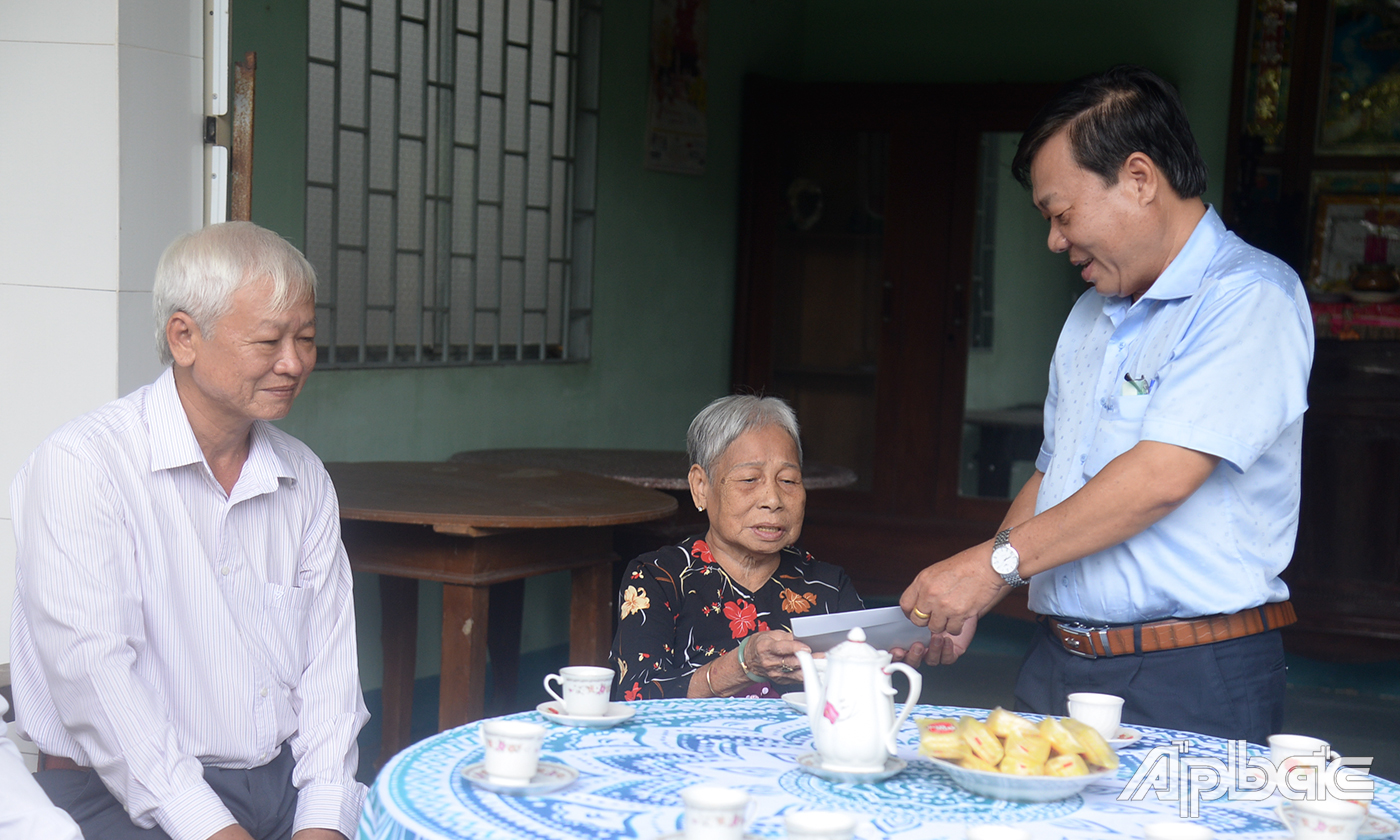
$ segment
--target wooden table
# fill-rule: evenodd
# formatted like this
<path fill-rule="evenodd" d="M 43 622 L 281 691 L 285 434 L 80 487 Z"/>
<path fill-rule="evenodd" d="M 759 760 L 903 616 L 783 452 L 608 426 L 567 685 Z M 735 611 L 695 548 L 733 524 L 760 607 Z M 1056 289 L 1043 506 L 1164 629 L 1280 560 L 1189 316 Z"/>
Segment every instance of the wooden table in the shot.
<path fill-rule="evenodd" d="M 689 457 L 682 451 L 614 449 L 543 448 L 477 450 L 458 452 L 449 459 L 456 463 L 505 464 L 571 470 L 609 477 L 643 487 L 671 491 L 688 491 Z M 803 466 L 803 485 L 810 490 L 849 486 L 857 480 L 856 474 L 848 468 L 809 460 Z"/>
<path fill-rule="evenodd" d="M 613 526 L 665 517 L 677 509 L 674 497 L 587 473 L 508 465 L 429 462 L 326 463 L 338 495 L 344 541 L 353 570 L 380 574 L 384 666 L 382 763 L 409 743 L 416 644 L 418 579 L 443 582 L 442 665 L 438 723 L 441 730 L 483 717 L 485 710 L 485 682 L 488 644 L 513 662 L 518 655 L 521 584 L 513 588 L 513 603 L 495 606 L 515 621 L 502 621 L 506 638 L 490 639 L 491 586 L 562 570 L 571 570 L 570 663 L 605 665 L 611 640 Z"/>

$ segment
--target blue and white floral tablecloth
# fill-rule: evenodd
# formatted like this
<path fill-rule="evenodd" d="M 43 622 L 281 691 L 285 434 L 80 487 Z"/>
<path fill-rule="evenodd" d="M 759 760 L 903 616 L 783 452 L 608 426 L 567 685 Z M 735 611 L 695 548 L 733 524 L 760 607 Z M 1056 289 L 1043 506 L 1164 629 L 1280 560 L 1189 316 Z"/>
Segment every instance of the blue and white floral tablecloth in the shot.
<path fill-rule="evenodd" d="M 796 757 L 813 749 L 806 719 L 782 702 L 769 699 L 676 700 L 638 701 L 638 712 L 626 725 L 602 730 L 547 725 L 543 759 L 569 765 L 580 772 L 578 781 L 552 794 L 534 797 L 500 795 L 473 788 L 461 771 L 484 758 L 479 722 L 447 731 L 409 747 L 386 765 L 370 789 L 360 826 L 359 840 L 498 840 L 602 838 L 655 838 L 678 830 L 682 813 L 680 790 L 696 784 L 711 784 L 744 789 L 757 801 L 749 832 L 763 838 L 783 838 L 782 813 L 796 809 L 835 809 L 864 815 L 857 837 L 908 840 L 961 840 L 969 823 L 1015 823 L 1029 829 L 1036 840 L 1104 840 L 1142 836 L 1142 825 L 1178 818 L 1176 803 L 1158 801 L 1153 793 L 1138 802 L 1116 800 L 1152 747 L 1188 738 L 1192 754 L 1226 758 L 1226 741 L 1185 733 L 1149 729 L 1142 745 L 1122 751 L 1119 776 L 1094 783 L 1081 794 L 1054 803 L 1026 804 L 991 800 L 963 791 L 927 761 L 917 759 L 915 716 L 946 717 L 966 713 L 984 717 L 985 711 L 920 705 L 900 734 L 900 756 L 910 761 L 906 771 L 878 784 L 841 784 L 824 781 L 797 768 Z M 1283 825 L 1274 818 L 1271 802 L 1221 800 L 1202 804 L 1201 820 L 1219 834 L 1269 840 L 1287 836 Z M 1394 819 L 1400 818 L 1400 786 L 1378 779 L 1373 810 Z M 538 712 L 525 712 L 507 718 L 541 722 Z"/>

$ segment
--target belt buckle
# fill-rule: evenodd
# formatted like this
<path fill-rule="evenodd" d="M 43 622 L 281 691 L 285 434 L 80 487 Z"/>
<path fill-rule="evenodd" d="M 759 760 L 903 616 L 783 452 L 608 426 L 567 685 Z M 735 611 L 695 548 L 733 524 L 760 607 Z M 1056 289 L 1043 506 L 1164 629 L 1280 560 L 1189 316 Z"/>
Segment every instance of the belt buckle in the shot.
<path fill-rule="evenodd" d="M 1061 637 L 1062 645 L 1067 652 L 1080 657 L 1090 659 L 1097 659 L 1101 656 L 1094 652 L 1092 639 L 1095 634 L 1099 635 L 1102 649 L 1111 654 L 1107 636 L 1108 626 L 1091 626 L 1076 622 L 1057 622 L 1058 628 L 1068 636 Z"/>

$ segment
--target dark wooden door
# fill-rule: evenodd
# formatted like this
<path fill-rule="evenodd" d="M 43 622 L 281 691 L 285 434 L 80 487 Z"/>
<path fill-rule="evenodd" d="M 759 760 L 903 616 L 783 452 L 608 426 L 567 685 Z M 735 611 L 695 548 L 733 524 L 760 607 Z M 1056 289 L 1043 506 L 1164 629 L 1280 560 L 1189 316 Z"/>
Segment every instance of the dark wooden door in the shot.
<path fill-rule="evenodd" d="M 784 396 L 798 410 L 807 457 L 852 467 L 860 478 L 855 488 L 811 493 L 803 540 L 825 558 L 846 566 L 865 594 L 898 594 L 920 568 L 988 537 L 1006 511 L 1007 502 L 958 495 L 968 344 L 969 279 L 972 273 L 979 151 L 984 132 L 1020 130 L 1055 89 L 1051 86 L 946 86 L 796 84 L 752 78 L 746 88 L 740 249 L 732 378 L 736 388 Z"/>

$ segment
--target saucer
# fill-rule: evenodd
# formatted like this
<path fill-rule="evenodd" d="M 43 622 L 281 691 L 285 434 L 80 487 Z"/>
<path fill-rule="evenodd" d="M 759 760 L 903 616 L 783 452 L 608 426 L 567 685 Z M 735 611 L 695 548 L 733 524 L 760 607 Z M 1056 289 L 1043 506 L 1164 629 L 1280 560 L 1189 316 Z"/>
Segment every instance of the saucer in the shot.
<path fill-rule="evenodd" d="M 1120 726 L 1116 733 L 1114 738 L 1107 740 L 1107 743 L 1116 751 L 1132 746 L 1140 742 L 1144 738 L 1144 733 L 1138 730 Z"/>
<path fill-rule="evenodd" d="M 617 703 L 609 703 L 607 714 L 602 716 L 571 716 L 564 711 L 563 704 L 556 701 L 548 701 L 537 706 L 536 711 L 548 721 L 562 725 L 589 728 L 608 728 L 619 725 L 633 717 L 636 711 L 635 707 Z"/>
<path fill-rule="evenodd" d="M 484 762 L 473 764 L 462 770 L 463 775 L 474 785 L 485 790 L 500 794 L 517 795 L 538 795 L 547 793 L 563 788 L 578 779 L 580 773 L 575 769 L 555 762 L 540 761 L 535 775 L 528 783 L 519 785 L 505 784 L 492 781 L 486 773 Z"/>
<path fill-rule="evenodd" d="M 907 762 L 897 757 L 887 757 L 884 767 L 880 771 L 868 772 L 854 772 L 829 770 L 822 765 L 820 756 L 816 751 L 799 756 L 796 761 L 801 769 L 828 781 L 840 783 L 873 783 L 885 780 L 903 771 L 907 766 Z"/>
<path fill-rule="evenodd" d="M 781 699 L 788 705 L 799 713 L 805 714 L 807 709 L 805 692 L 791 692 L 783 695 Z"/>
<path fill-rule="evenodd" d="M 1369 809 L 1366 818 L 1358 831 L 1358 838 L 1388 838 L 1400 830 L 1400 825 L 1386 817 L 1377 813 L 1374 809 Z M 1292 820 L 1293 802 L 1284 799 L 1277 807 L 1277 813 L 1287 827 L 1292 828 Z"/>

